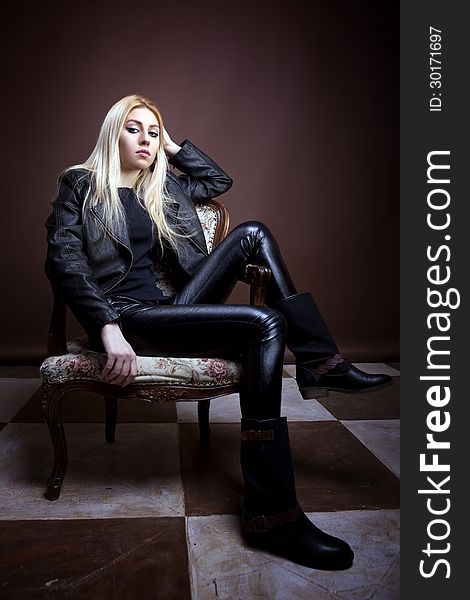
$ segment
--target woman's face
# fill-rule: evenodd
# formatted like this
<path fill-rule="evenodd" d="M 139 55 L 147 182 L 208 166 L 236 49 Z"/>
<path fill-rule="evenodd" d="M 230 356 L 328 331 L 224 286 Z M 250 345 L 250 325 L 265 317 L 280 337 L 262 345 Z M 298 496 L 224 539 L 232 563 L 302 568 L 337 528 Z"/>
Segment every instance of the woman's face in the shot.
<path fill-rule="evenodd" d="M 122 171 L 132 171 L 141 170 L 149 167 L 155 160 L 159 144 L 159 136 L 160 134 L 158 122 L 155 115 L 148 109 L 144 107 L 136 107 L 128 113 L 119 137 L 119 146 L 121 167 Z"/>

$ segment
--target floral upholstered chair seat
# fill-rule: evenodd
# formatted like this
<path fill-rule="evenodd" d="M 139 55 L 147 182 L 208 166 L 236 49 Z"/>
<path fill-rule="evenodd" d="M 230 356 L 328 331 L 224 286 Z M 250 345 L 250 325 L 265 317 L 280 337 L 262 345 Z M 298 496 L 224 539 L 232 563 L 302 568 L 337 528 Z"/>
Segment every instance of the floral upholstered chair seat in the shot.
<path fill-rule="evenodd" d="M 239 380 L 240 372 L 240 367 L 239 363 L 217 358 L 185 358 L 142 356 L 137 356 L 137 375 L 134 380 L 134 384 L 159 384 L 163 385 L 204 387 L 234 384 Z M 101 375 L 106 362 L 106 355 L 89 349 L 87 336 L 83 336 L 67 342 L 67 354 L 49 357 L 41 365 L 40 372 L 44 384 L 53 385 L 75 380 L 89 380 L 105 382 Z"/>

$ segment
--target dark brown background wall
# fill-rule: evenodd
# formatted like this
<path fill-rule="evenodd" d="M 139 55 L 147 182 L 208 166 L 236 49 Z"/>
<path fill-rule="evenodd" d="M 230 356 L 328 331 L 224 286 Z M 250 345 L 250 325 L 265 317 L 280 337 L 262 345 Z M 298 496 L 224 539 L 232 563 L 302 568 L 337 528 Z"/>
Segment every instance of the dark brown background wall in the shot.
<path fill-rule="evenodd" d="M 313 292 L 342 350 L 353 359 L 390 360 L 398 359 L 398 56 L 398 1 L 321 1 L 285 3 L 203 0 L 196 2 L 79 2 L 16 4 L 4 18 L 2 57 L 7 66 L 3 76 L 3 103 L 2 294 L 0 362 L 34 362 L 43 358 L 50 307 L 50 289 L 42 270 L 45 253 L 45 224 L 59 171 L 83 159 L 89 154 L 106 111 L 113 102 L 130 93 L 144 93 L 158 103 L 174 140 L 190 139 L 211 155 L 234 177 L 234 187 L 223 197 L 231 212 L 232 226 L 250 218 L 265 221 L 277 237 L 298 289 Z M 231 300 L 242 303 L 247 296 L 241 283 Z"/>

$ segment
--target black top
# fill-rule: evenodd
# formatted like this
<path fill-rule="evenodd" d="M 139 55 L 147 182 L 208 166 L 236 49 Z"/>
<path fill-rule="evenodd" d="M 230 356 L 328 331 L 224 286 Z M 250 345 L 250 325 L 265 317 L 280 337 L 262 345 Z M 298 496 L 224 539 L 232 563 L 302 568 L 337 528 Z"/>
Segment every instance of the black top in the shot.
<path fill-rule="evenodd" d="M 154 260 L 151 253 L 154 237 L 152 232 L 153 228 L 153 223 L 146 210 L 138 200 L 135 192 L 130 188 L 122 187 L 117 190 L 126 213 L 133 260 L 131 268 L 127 276 L 110 291 L 111 296 L 122 295 L 141 300 L 162 300 L 166 298 L 156 285 L 154 267 Z"/>

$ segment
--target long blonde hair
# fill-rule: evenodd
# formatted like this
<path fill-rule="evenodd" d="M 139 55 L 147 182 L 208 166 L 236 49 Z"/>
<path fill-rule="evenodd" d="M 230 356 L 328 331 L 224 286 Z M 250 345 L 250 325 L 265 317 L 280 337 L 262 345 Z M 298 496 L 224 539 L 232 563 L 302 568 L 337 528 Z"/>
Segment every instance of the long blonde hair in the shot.
<path fill-rule="evenodd" d="M 90 155 L 84 163 L 71 166 L 67 170 L 80 168 L 88 170 L 91 174 L 92 184 L 88 200 L 92 205 L 103 202 L 103 217 L 108 227 L 114 229 L 125 222 L 125 212 L 118 195 L 121 167 L 119 149 L 119 137 L 129 112 L 136 107 L 145 107 L 155 115 L 159 126 L 158 150 L 153 167 L 142 170 L 137 177 L 134 190 L 139 200 L 145 207 L 156 228 L 159 243 L 163 247 L 165 240 L 176 248 L 176 239 L 182 236 L 170 228 L 165 217 L 165 207 L 174 201 L 168 194 L 165 185 L 168 163 L 163 144 L 163 121 L 159 110 L 151 100 L 139 95 L 129 95 L 116 102 L 109 110 L 102 124 L 96 144 Z"/>

